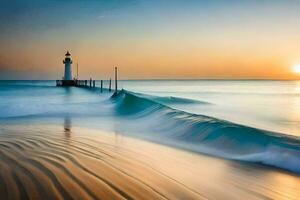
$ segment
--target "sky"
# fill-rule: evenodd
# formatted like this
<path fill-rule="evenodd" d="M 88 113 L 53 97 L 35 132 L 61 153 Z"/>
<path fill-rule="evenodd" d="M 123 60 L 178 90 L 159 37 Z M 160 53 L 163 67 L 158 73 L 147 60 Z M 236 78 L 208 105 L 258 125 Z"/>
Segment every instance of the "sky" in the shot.
<path fill-rule="evenodd" d="M 79 66 L 79 78 L 107 79 L 113 76 L 113 70 L 117 65 L 121 79 L 299 79 L 300 75 L 293 70 L 294 66 L 300 65 L 300 1 L 258 0 L 218 0 L 207 1 L 197 0 L 52 0 L 48 1 L 36 0 L 0 0 L 0 79 L 60 79 L 63 75 L 64 66 L 62 62 L 65 52 L 69 50 L 73 60 L 73 72 L 76 72 L 76 62 Z"/>

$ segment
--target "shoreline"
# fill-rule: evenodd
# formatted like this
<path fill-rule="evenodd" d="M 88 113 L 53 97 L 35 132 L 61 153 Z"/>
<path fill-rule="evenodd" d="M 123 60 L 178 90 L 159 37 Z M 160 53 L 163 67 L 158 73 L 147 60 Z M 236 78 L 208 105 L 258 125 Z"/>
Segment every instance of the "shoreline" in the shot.
<path fill-rule="evenodd" d="M 138 139 L 125 136 L 121 134 L 93 129 L 68 126 L 26 124 L 20 125 L 6 125 L 0 131 L 0 151 L 2 155 L 0 162 L 2 169 L 0 179 L 6 183 L 0 188 L 1 196 L 17 198 L 27 196 L 31 198 L 48 196 L 54 199 L 73 197 L 77 199 L 83 198 L 88 199 L 97 198 L 134 199 L 163 199 L 167 198 L 174 199 L 237 199 L 241 196 L 249 199 L 272 198 L 281 198 L 298 193 L 296 186 L 300 184 L 300 177 L 269 168 L 243 164 L 236 162 L 194 153 Z M 9 188 L 10 193 L 5 192 Z M 279 192 L 284 189 L 283 193 Z"/>

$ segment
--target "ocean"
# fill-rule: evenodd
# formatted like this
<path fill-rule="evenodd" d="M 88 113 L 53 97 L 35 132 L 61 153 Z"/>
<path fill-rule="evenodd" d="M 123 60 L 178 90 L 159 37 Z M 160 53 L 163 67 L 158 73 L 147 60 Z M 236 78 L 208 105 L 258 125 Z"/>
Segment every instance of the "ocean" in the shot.
<path fill-rule="evenodd" d="M 86 139 L 84 134 L 85 130 L 106 132 L 103 135 L 112 133 L 114 142 L 108 145 L 122 146 L 131 140 L 150 142 L 154 145 L 163 145 L 156 148 L 169 148 L 197 156 L 204 156 L 203 160 L 215 159 L 219 160 L 206 162 L 232 163 L 243 166 L 238 169 L 250 168 L 253 174 L 267 172 L 295 179 L 295 183 L 299 184 L 300 161 L 300 82 L 296 81 L 234 80 L 120 80 L 119 85 L 119 93 L 114 96 L 107 90 L 108 82 L 104 81 L 104 92 L 100 92 L 100 82 L 96 81 L 96 88 L 72 88 L 55 87 L 55 81 L 0 81 L 0 151 L 3 155 L 2 161 L 12 163 L 3 167 L 9 169 L 12 165 L 17 170 L 29 174 L 32 182 L 36 181 L 31 167 L 40 170 L 48 175 L 58 191 L 65 198 L 71 195 L 59 188 L 60 181 L 56 182 L 51 173 L 56 174 L 58 169 L 47 169 L 44 162 L 48 162 L 47 167 L 60 168 L 65 167 L 63 171 L 71 177 L 68 166 L 64 164 L 68 159 L 83 171 L 93 174 L 93 170 L 83 167 L 85 162 L 80 163 L 75 156 L 66 149 L 66 144 L 74 143 L 72 147 L 82 154 L 98 160 L 99 154 L 91 151 L 102 151 L 101 142 L 89 143 L 75 146 L 81 142 L 80 137 Z M 286 195 L 291 199 L 298 197 L 296 185 L 291 185 L 292 191 L 282 192 L 283 196 L 272 196 L 272 192 L 261 191 L 256 197 L 282 197 Z M 209 188 L 201 193 L 204 197 L 215 198 L 214 193 L 230 199 L 238 199 L 232 193 L 227 193 L 223 189 L 221 193 L 215 193 Z M 146 151 L 150 155 L 141 162 L 155 163 L 149 161 L 151 156 L 157 157 L 152 159 L 159 159 L 161 155 L 152 149 Z M 73 181 L 82 188 L 87 187 L 73 176 Z M 93 199 L 94 190 L 83 189 L 82 193 L 88 193 Z M 129 189 L 124 189 L 118 193 L 125 198 L 130 197 L 123 193 Z M 21 197 L 26 196 L 26 188 L 19 191 Z M 193 157 L 191 160 L 185 158 L 184 163 L 195 162 Z M 10 178 L 0 177 L 0 181 L 4 180 L 8 184 Z M 244 190 L 250 185 L 242 181 Z M 267 187 L 270 182 L 259 180 Z M 136 146 L 142 150 L 147 144 Z M 178 167 L 175 171 L 184 170 L 185 164 L 182 168 Z M 233 171 L 223 169 L 227 175 Z M 17 188 L 21 185 L 15 177 Z M 248 191 L 246 195 L 253 195 L 253 191 Z M 26 151 L 30 152 L 24 156 L 21 151 Z M 178 178 L 184 182 L 185 175 Z M 43 159 L 38 159 L 40 154 L 44 155 Z M 170 187 L 170 194 L 176 189 Z M 59 126 L 64 137 L 59 136 L 60 131 Z M 161 171 L 164 166 L 157 166 Z M 197 171 L 198 167 L 194 166 L 193 170 Z M 95 140 L 89 134 L 90 140 Z M 245 172 L 240 176 L 245 178 Z M 49 151 L 43 150 L 45 146 Z"/>

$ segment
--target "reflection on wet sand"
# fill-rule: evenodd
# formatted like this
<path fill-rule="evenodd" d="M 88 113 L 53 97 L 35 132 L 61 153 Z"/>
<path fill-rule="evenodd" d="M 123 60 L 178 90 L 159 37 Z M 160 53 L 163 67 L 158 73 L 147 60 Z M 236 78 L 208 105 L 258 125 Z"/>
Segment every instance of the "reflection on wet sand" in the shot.
<path fill-rule="evenodd" d="M 70 138 L 71 134 L 71 126 L 72 126 L 71 122 L 71 118 L 69 117 L 65 117 L 64 120 L 64 130 L 65 136 L 66 138 Z"/>
<path fill-rule="evenodd" d="M 275 199 L 297 199 L 300 195 L 300 178 L 295 175 L 269 168 L 229 161 L 191 153 L 160 145 L 127 137 L 121 135 L 74 127 L 71 128 L 71 119 L 66 118 L 63 125 L 64 130 L 57 126 L 36 125 L 28 126 L 8 125 L 1 128 L 0 141 L 0 193 L 1 199 L 264 199 L 268 198 Z"/>

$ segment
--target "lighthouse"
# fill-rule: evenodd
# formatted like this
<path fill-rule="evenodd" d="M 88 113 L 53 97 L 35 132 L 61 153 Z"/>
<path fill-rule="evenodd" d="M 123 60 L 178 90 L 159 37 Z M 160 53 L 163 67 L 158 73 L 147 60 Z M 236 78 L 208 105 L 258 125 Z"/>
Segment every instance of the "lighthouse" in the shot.
<path fill-rule="evenodd" d="M 63 79 L 67 81 L 70 80 L 68 81 L 72 80 L 72 64 L 71 55 L 68 50 L 67 53 L 65 55 L 65 59 L 63 61 L 64 65 L 65 63 L 65 68 L 64 75 Z"/>
<path fill-rule="evenodd" d="M 78 80 L 78 63 L 77 66 L 77 75 L 73 80 L 72 73 L 72 62 L 71 55 L 68 50 L 63 61 L 64 67 L 64 75 L 62 79 L 63 80 L 56 80 L 56 86 L 61 87 L 73 87 L 71 86 L 80 87 L 88 87 L 88 80 Z M 95 79 L 93 82 L 91 78 L 90 77 L 90 82 L 89 87 L 92 87 L 92 83 L 93 83 L 93 87 L 95 87 Z"/>

